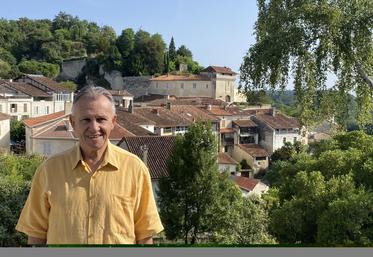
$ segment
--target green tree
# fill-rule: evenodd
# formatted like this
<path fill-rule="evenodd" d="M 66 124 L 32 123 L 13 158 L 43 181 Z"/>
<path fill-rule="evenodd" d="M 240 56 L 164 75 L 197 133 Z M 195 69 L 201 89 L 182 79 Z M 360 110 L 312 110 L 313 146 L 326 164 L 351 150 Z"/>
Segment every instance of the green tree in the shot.
<path fill-rule="evenodd" d="M 25 141 L 25 126 L 23 122 L 22 121 L 12 120 L 11 119 L 10 126 L 10 139 L 16 142 L 20 142 Z"/>
<path fill-rule="evenodd" d="M 71 81 L 64 81 L 59 83 L 61 84 L 59 85 L 63 86 L 63 87 L 73 91 L 76 91 L 77 89 L 77 84 L 75 82 Z"/>
<path fill-rule="evenodd" d="M 41 74 L 47 77 L 53 78 L 57 76 L 59 73 L 59 66 L 55 64 L 51 64 L 46 62 L 41 62 L 33 60 L 22 60 L 18 65 L 19 70 L 24 73 L 31 74 Z"/>
<path fill-rule="evenodd" d="M 174 41 L 174 39 L 172 36 L 170 43 L 169 42 L 168 52 L 169 60 L 173 62 L 175 62 L 177 53 L 176 54 L 176 49 Z"/>
<path fill-rule="evenodd" d="M 298 1 L 272 0 L 268 1 L 258 0 L 259 15 L 255 26 L 256 42 L 248 51 L 240 68 L 240 88 L 247 92 L 256 89 L 264 89 L 268 87 L 274 89 L 286 87 L 291 74 L 294 78 L 294 87 L 300 112 L 299 118 L 302 124 L 309 125 L 325 117 L 325 113 L 320 112 L 320 103 L 328 106 L 335 105 L 335 116 L 341 125 L 345 126 L 345 120 L 348 112 L 347 105 L 349 91 L 355 91 L 357 98 L 358 108 L 357 119 L 360 125 L 371 123 L 372 95 L 373 82 L 368 76 L 373 74 L 373 44 L 372 40 L 373 22 L 373 2 L 369 0 L 352 1 L 346 0 L 335 1 L 331 0 L 316 1 L 306 0 Z M 318 92 L 326 88 L 327 78 L 332 73 L 338 78 L 334 86 L 338 93 L 334 101 L 323 101 L 322 96 Z"/>
<path fill-rule="evenodd" d="M 192 52 L 184 45 L 181 45 L 178 49 L 176 53 L 180 56 L 193 58 Z"/>
<path fill-rule="evenodd" d="M 11 72 L 11 68 L 12 69 L 10 64 L 5 61 L 4 61 L 0 59 L 0 78 L 9 78 L 9 73 Z"/>
<path fill-rule="evenodd" d="M 168 165 L 168 170 L 169 176 L 161 179 L 158 192 L 159 198 L 160 215 L 165 226 L 166 237 L 172 240 L 179 239 L 183 239 L 186 244 L 194 244 L 202 237 L 206 237 L 206 235 L 211 235 L 219 229 L 216 223 L 217 220 L 221 221 L 223 216 L 230 210 L 226 206 L 221 204 L 223 200 L 227 205 L 233 205 L 234 199 L 240 199 L 240 195 L 238 190 L 229 186 L 226 181 L 220 177 L 217 167 L 217 144 L 211 129 L 211 125 L 204 123 L 197 123 L 189 127 L 188 132 L 183 136 L 177 136 L 175 147 L 170 157 Z M 229 191 L 233 194 L 226 195 L 221 193 L 222 187 L 224 192 Z M 232 201 L 224 200 L 223 196 L 230 197 Z"/>

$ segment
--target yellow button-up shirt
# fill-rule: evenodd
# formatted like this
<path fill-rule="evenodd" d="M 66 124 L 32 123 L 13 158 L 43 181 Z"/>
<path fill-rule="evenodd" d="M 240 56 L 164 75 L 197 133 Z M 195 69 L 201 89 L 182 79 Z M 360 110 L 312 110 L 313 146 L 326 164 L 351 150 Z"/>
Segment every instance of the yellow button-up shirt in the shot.
<path fill-rule="evenodd" d="M 20 216 L 16 229 L 30 236 L 47 240 L 47 244 L 132 244 L 139 240 L 149 237 L 163 230 L 156 206 L 152 190 L 150 176 L 148 170 L 142 161 L 136 156 L 120 148 L 109 143 L 102 162 L 97 171 L 91 174 L 88 165 L 83 161 L 80 150 L 79 145 L 60 154 L 55 155 L 44 162 L 37 170 L 33 178 L 31 190 Z"/>

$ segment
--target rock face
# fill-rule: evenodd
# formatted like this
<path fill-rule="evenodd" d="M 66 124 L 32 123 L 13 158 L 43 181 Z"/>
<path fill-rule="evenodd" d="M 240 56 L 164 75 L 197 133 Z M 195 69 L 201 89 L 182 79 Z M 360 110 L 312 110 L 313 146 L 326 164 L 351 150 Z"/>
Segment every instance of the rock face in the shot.
<path fill-rule="evenodd" d="M 75 80 L 82 71 L 83 68 L 86 64 L 86 60 L 85 58 L 83 59 L 70 60 L 62 62 L 61 72 L 59 76 L 61 79 L 66 80 Z"/>
<path fill-rule="evenodd" d="M 150 80 L 153 76 L 135 76 L 133 77 L 123 77 L 123 89 L 127 90 L 129 93 L 133 94 L 135 98 L 139 96 L 149 94 Z"/>
<path fill-rule="evenodd" d="M 121 72 L 117 71 L 118 70 L 114 70 L 110 72 L 111 73 L 105 72 L 104 78 L 111 84 L 111 88 L 114 90 L 120 90 L 124 89 L 123 86 L 124 86 L 123 79 Z"/>

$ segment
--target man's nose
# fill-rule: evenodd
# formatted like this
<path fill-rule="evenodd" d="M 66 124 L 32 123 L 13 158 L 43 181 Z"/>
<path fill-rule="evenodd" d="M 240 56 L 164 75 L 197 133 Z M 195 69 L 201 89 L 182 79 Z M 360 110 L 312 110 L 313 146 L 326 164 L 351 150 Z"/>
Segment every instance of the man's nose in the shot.
<path fill-rule="evenodd" d="M 93 130 L 98 130 L 99 128 L 99 123 L 96 121 L 94 120 L 90 122 L 90 124 L 89 128 Z"/>

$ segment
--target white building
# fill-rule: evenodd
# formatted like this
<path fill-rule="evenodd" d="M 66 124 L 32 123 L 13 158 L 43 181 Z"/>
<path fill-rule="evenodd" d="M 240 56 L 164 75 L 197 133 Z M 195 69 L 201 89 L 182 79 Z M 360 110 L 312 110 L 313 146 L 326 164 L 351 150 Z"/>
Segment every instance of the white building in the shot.
<path fill-rule="evenodd" d="M 10 116 L 6 114 L 0 112 L 0 153 L 5 152 L 9 152 L 10 148 Z"/>
<path fill-rule="evenodd" d="M 179 97 L 209 97 L 215 99 L 220 99 L 226 102 L 242 101 L 243 97 L 238 94 L 235 82 L 237 73 L 233 72 L 229 67 L 209 66 L 197 75 L 187 74 L 189 75 L 169 75 L 171 74 L 164 75 L 150 79 L 149 94 L 173 95 Z"/>

